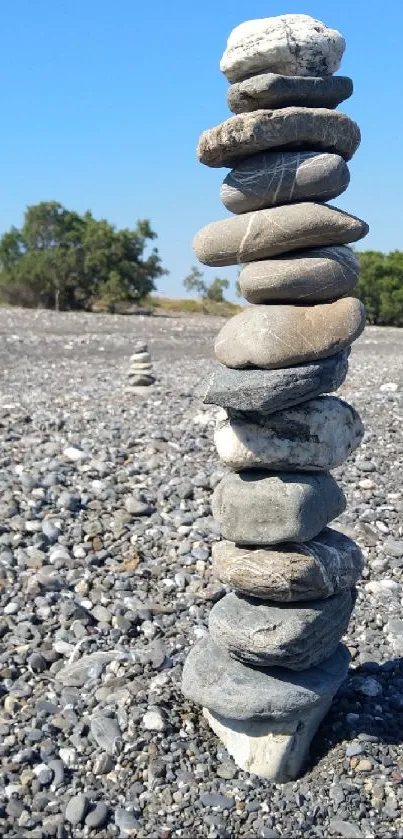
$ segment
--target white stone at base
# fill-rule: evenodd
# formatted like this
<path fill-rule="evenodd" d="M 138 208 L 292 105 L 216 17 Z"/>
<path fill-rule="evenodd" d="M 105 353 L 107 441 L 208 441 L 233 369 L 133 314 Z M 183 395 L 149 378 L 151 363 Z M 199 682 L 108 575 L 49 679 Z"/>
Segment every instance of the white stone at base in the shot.
<path fill-rule="evenodd" d="M 281 783 L 293 780 L 300 774 L 308 756 L 310 743 L 320 723 L 330 707 L 331 700 L 327 699 L 310 711 L 301 711 L 299 715 L 289 722 L 274 722 L 269 719 L 259 719 L 237 720 L 217 716 L 203 707 L 203 714 L 214 732 L 222 742 L 239 767 L 260 777 Z"/>

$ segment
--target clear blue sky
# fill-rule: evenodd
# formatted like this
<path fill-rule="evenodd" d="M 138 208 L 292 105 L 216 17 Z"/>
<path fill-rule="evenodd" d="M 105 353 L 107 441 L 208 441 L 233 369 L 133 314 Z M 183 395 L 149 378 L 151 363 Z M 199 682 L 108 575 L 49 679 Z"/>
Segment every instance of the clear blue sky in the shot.
<path fill-rule="evenodd" d="M 25 205 L 54 199 L 79 212 L 89 209 L 119 226 L 132 226 L 139 217 L 149 217 L 157 233 L 161 258 L 171 274 L 158 285 L 163 293 L 177 297 L 183 293 L 181 282 L 195 260 L 190 243 L 197 228 L 226 214 L 217 194 L 225 170 L 212 170 L 197 163 L 194 149 L 201 131 L 229 117 L 225 96 L 228 84 L 218 67 L 230 29 L 247 19 L 290 12 L 307 13 L 342 31 L 348 45 L 339 71 L 354 78 L 354 96 L 340 107 L 359 122 L 364 140 L 350 165 L 352 179 L 348 191 L 333 203 L 369 221 L 371 231 L 360 247 L 388 250 L 403 249 L 402 199 L 403 191 L 402 143 L 403 123 L 403 0 L 310 0 L 286 2 L 251 0 L 155 0 L 149 3 L 144 0 L 17 0 L 2 4 L 0 65 L 2 79 L 0 151 L 1 202 L 0 232 L 21 223 Z M 207 269 L 206 276 L 235 276 L 234 269 Z"/>

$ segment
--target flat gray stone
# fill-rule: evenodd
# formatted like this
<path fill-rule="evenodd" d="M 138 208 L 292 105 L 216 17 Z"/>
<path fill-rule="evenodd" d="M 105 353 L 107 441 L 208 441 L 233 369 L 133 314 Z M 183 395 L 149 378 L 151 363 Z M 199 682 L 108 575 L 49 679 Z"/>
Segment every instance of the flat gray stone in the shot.
<path fill-rule="evenodd" d="M 326 599 L 306 601 L 299 603 L 283 603 L 279 605 L 232 593 L 228 594 L 213 606 L 209 616 L 209 631 L 214 643 L 223 648 L 233 657 L 245 663 L 261 667 L 279 666 L 299 671 L 315 666 L 332 655 L 347 628 L 353 605 L 351 593 L 349 589 Z"/>
<path fill-rule="evenodd" d="M 242 720 L 267 718 L 276 721 L 294 720 L 296 714 L 318 707 L 326 699 L 330 702 L 347 675 L 350 657 L 346 648 L 340 644 L 330 658 L 319 665 L 298 673 L 284 668 L 262 668 L 250 667 L 232 658 L 208 636 L 199 641 L 191 650 L 184 665 L 182 681 L 182 690 L 186 698 L 207 708 L 212 712 L 234 719 Z"/>
<path fill-rule="evenodd" d="M 80 687 L 84 686 L 87 681 L 95 679 L 99 677 L 106 666 L 113 661 L 117 661 L 126 658 L 126 654 L 121 651 L 115 650 L 102 652 L 101 651 L 82 656 L 79 660 L 67 664 L 56 673 L 56 680 L 62 682 L 64 686 L 75 686 Z"/>
<path fill-rule="evenodd" d="M 226 48 L 220 62 L 220 69 L 231 82 L 268 70 L 286 75 L 309 76 L 330 75 L 338 70 L 345 47 L 345 40 L 339 31 L 328 27 L 322 22 L 308 15 L 302 14 L 286 14 L 277 16 L 248 20 L 235 27 L 229 35 Z"/>
<path fill-rule="evenodd" d="M 307 401 L 322 393 L 334 392 L 345 380 L 348 369 L 349 349 L 324 360 L 277 370 L 234 370 L 218 364 L 210 375 L 197 387 L 197 392 L 203 403 L 248 412 L 258 411 L 267 414 Z"/>
<path fill-rule="evenodd" d="M 365 222 L 332 206 L 313 202 L 303 202 L 295 204 L 290 204 L 230 217 L 210 223 L 198 231 L 193 241 L 193 247 L 196 255 L 201 262 L 210 266 L 234 265 L 267 258 L 307 248 L 340 245 L 354 242 L 364 237 L 369 229 Z"/>
<path fill-rule="evenodd" d="M 293 407 L 270 415 L 258 414 L 229 414 L 223 408 L 217 416 L 214 440 L 218 454 L 222 462 L 234 470 L 265 468 L 273 470 L 300 471 L 328 471 L 342 464 L 359 445 L 364 435 L 364 427 L 358 414 L 352 406 L 337 397 L 323 396 Z"/>
<path fill-rule="evenodd" d="M 346 504 L 343 492 L 331 475 L 326 473 L 311 474 L 278 472 L 274 473 L 255 470 L 238 473 L 228 473 L 217 486 L 212 496 L 212 509 L 214 518 L 218 521 L 223 537 L 241 545 L 271 545 L 288 541 L 304 542 L 315 538 L 326 525 L 344 511 Z"/>
<path fill-rule="evenodd" d="M 130 382 L 130 385 L 134 387 L 143 386 L 141 387 L 150 386 L 156 381 L 154 377 L 147 374 L 142 373 L 138 372 L 130 372 L 128 377 Z"/>
<path fill-rule="evenodd" d="M 266 73 L 253 76 L 230 86 L 227 92 L 227 101 L 229 109 L 235 114 L 253 111 L 260 109 L 271 109 L 294 106 L 305 107 L 333 108 L 352 95 L 353 89 L 353 82 L 349 77 L 340 76 L 307 77 L 284 75 L 273 73 Z"/>
<path fill-rule="evenodd" d="M 265 152 L 246 158 L 226 176 L 220 190 L 220 197 L 225 207 L 233 213 L 238 214 L 303 200 L 327 201 L 339 195 L 347 188 L 350 178 L 347 164 L 339 155 L 326 152 L 320 153 L 313 152 L 289 151 L 287 152 Z"/>
<path fill-rule="evenodd" d="M 359 271 L 359 260 L 351 248 L 342 245 L 338 247 L 317 248 L 264 260 L 249 263 L 242 268 L 239 275 L 240 290 L 247 301 L 256 304 L 274 302 L 304 302 L 311 303 L 328 301 L 351 293 L 357 283 Z"/>
<path fill-rule="evenodd" d="M 91 734 L 98 746 L 100 746 L 104 752 L 112 756 L 117 755 L 122 751 L 123 745 L 121 730 L 115 718 L 108 717 L 99 714 L 92 718 L 90 726 Z"/>
<path fill-rule="evenodd" d="M 215 355 L 217 360 L 228 367 L 239 369 L 250 367 L 269 369 L 281 368 L 329 357 L 348 347 L 359 337 L 365 326 L 365 309 L 361 301 L 356 298 L 347 297 L 328 303 L 317 304 L 309 306 L 280 304 L 266 305 L 255 305 L 248 307 L 227 321 L 215 339 Z"/>
<path fill-rule="evenodd" d="M 204 131 L 200 136 L 197 148 L 197 155 L 200 162 L 211 167 L 234 167 L 243 159 L 262 151 L 292 149 L 334 152 L 347 160 L 351 159 L 360 144 L 361 137 L 359 127 L 352 119 L 342 112 L 323 108 L 288 107 L 268 110 L 259 110 L 233 116 L 218 125 Z"/>
<path fill-rule="evenodd" d="M 326 527 L 315 539 L 302 544 L 288 543 L 271 548 L 253 548 L 239 547 L 232 542 L 222 541 L 214 544 L 212 550 L 214 574 L 218 580 L 245 595 L 280 602 L 295 602 L 313 599 L 323 599 L 355 586 L 365 564 L 359 546 L 344 534 Z"/>

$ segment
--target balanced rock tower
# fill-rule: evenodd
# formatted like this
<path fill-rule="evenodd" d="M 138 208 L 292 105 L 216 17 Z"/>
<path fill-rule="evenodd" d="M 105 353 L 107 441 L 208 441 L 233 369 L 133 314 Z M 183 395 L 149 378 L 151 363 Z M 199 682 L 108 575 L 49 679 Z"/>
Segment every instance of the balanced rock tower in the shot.
<path fill-rule="evenodd" d="M 203 402 L 221 406 L 214 438 L 220 459 L 229 469 L 213 494 L 213 512 L 224 538 L 213 547 L 214 574 L 230 591 L 210 611 L 209 634 L 192 648 L 183 671 L 184 696 L 203 706 L 206 719 L 241 768 L 282 783 L 301 773 L 314 734 L 347 673 L 350 657 L 340 640 L 347 628 L 363 561 L 357 544 L 328 525 L 345 509 L 345 496 L 329 471 L 342 463 L 363 439 L 363 424 L 353 407 L 332 394 L 343 382 L 347 373 L 349 348 L 365 327 L 364 306 L 353 295 L 358 273 L 358 261 L 349 245 L 367 235 L 366 223 L 328 203 L 348 188 L 348 162 L 361 142 L 357 124 L 335 107 L 352 94 L 352 80 L 332 74 L 338 69 L 346 43 L 339 32 L 306 15 L 284 15 L 240 24 L 231 34 L 220 66 L 230 82 L 228 105 L 235 115 L 200 136 L 198 159 L 207 166 L 231 168 L 221 187 L 221 200 L 234 215 L 208 224 L 195 236 L 194 249 L 201 263 L 211 266 L 242 264 L 239 280 L 243 296 L 251 304 L 225 324 L 214 343 L 218 364 L 203 389 Z"/>
<path fill-rule="evenodd" d="M 129 393 L 146 394 L 150 386 L 155 383 L 155 378 L 153 374 L 153 368 L 150 354 L 146 342 L 138 341 L 134 347 L 135 351 L 130 358 L 130 364 L 128 374 L 129 384 L 124 390 Z"/>

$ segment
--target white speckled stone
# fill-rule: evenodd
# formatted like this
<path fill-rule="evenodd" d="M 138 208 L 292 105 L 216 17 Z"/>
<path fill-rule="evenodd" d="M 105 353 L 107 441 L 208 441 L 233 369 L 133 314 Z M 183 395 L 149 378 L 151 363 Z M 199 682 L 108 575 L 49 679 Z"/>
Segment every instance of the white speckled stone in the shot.
<path fill-rule="evenodd" d="M 272 17 L 248 20 L 234 28 L 229 36 L 226 48 L 220 62 L 220 69 L 232 83 L 257 73 L 269 71 L 285 75 L 314 76 L 324 76 L 333 74 L 339 67 L 345 47 L 345 40 L 338 30 L 328 28 L 324 23 L 306 14 L 286 14 Z"/>
<path fill-rule="evenodd" d="M 364 434 L 364 427 L 358 414 L 352 406 L 337 397 L 323 396 L 269 416 L 262 414 L 229 414 L 222 409 L 217 416 L 214 440 L 221 461 L 234 470 L 256 468 L 263 468 L 296 471 L 327 471 L 341 465 L 360 443 Z"/>

